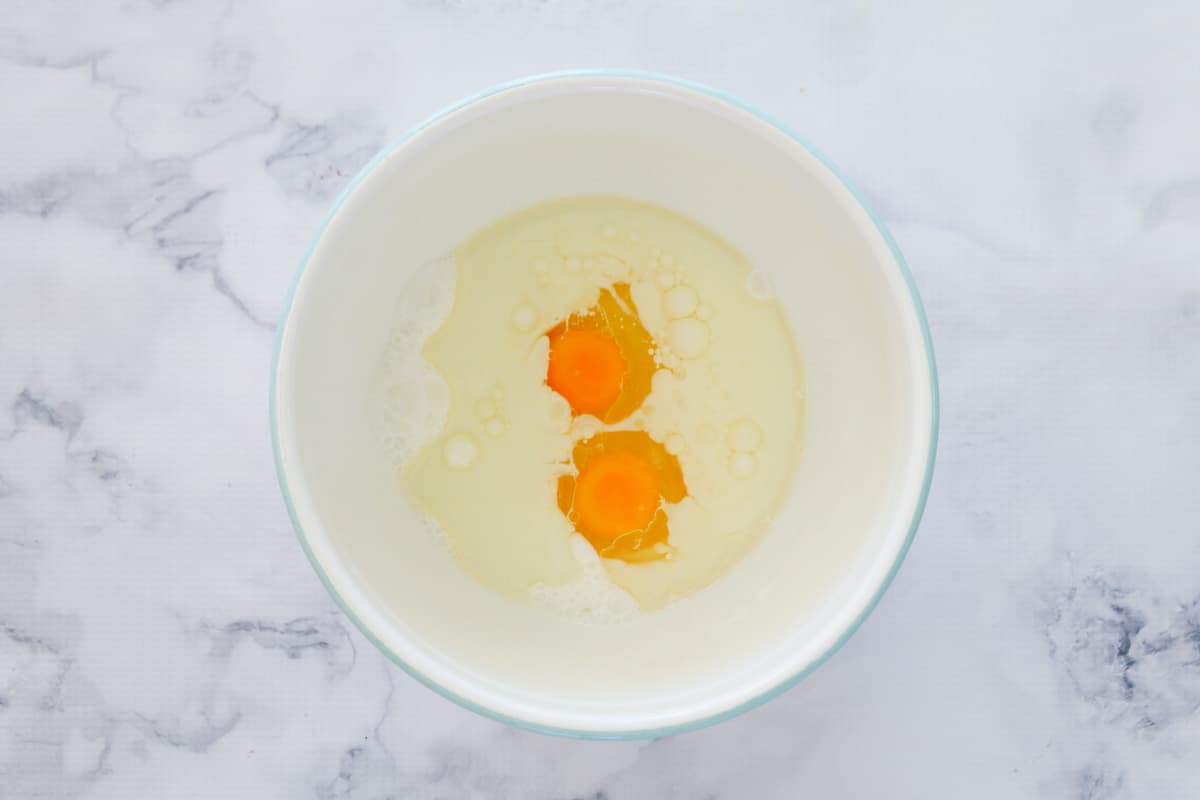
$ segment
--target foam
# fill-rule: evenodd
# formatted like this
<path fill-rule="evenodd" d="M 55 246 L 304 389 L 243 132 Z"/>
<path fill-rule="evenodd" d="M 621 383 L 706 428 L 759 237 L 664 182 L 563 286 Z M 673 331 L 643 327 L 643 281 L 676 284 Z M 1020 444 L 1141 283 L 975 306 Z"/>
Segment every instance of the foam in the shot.
<path fill-rule="evenodd" d="M 426 263 L 417 269 L 405 286 L 395 304 L 392 329 L 378 368 L 371 394 L 376 427 L 389 460 L 398 471 L 408 458 L 444 421 L 448 406 L 448 392 L 444 382 L 421 353 L 424 342 L 448 315 L 453 303 L 456 281 L 453 257 L 448 255 Z"/>
<path fill-rule="evenodd" d="M 397 300 L 393 314 L 393 326 L 377 367 L 370 397 L 373 420 L 384 455 L 397 474 L 405 462 L 428 437 L 444 423 L 448 406 L 448 390 L 438 373 L 424 358 L 421 352 L 424 342 L 448 315 L 453 303 L 456 281 L 453 257 L 448 255 L 425 263 L 415 271 Z M 439 546 L 451 552 L 452 544 L 446 532 L 430 517 L 421 516 L 422 532 Z"/>
<path fill-rule="evenodd" d="M 618 587 L 605 570 L 595 549 L 580 534 L 573 534 L 571 542 L 572 553 L 581 566 L 581 575 L 567 584 L 551 585 L 542 583 L 536 584 L 528 590 L 527 597 L 532 604 L 547 609 L 579 623 L 591 625 L 609 625 L 621 623 L 645 613 L 633 597 Z"/>

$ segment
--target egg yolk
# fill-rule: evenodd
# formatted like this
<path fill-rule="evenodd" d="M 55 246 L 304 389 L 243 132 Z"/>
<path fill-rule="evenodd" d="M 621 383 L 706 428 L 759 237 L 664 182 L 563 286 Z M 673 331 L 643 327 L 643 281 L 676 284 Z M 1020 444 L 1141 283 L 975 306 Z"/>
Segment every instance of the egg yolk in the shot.
<path fill-rule="evenodd" d="M 601 418 L 620 396 L 628 366 L 615 339 L 608 332 L 571 327 L 552 338 L 547 375 L 547 385 L 567 400 L 575 414 L 590 414 Z"/>
<path fill-rule="evenodd" d="M 549 387 L 567 400 L 574 415 L 591 414 L 607 424 L 618 422 L 636 411 L 650 393 L 653 375 L 656 369 L 653 338 L 641 323 L 628 283 L 616 283 L 610 288 L 602 289 L 595 305 L 572 315 L 546 332 L 550 345 L 546 383 Z"/>
<path fill-rule="evenodd" d="M 589 531 L 594 540 L 610 544 L 626 533 L 645 529 L 654 517 L 660 503 L 658 479 L 652 465 L 642 457 L 626 452 L 617 451 L 596 456 L 586 467 L 581 469 L 576 480 L 573 508 L 578 527 Z"/>
<path fill-rule="evenodd" d="M 664 558 L 669 554 L 667 516 L 662 503 L 677 503 L 686 496 L 687 491 L 678 459 L 643 431 L 606 431 L 575 444 L 571 459 L 578 472 L 559 477 L 557 496 L 558 507 L 601 556 L 636 563 Z"/>
<path fill-rule="evenodd" d="M 557 489 L 557 506 L 601 556 L 636 563 L 666 558 L 671 552 L 665 503 L 677 503 L 688 494 L 678 460 L 644 431 L 605 431 L 574 444 L 571 461 L 576 473 L 560 476 Z M 608 424 L 619 422 L 637 410 L 650 393 L 655 370 L 654 341 L 641 322 L 628 283 L 618 283 L 601 291 L 595 305 L 574 314 L 546 332 L 550 345 L 546 384 L 569 402 L 573 415 L 590 414 Z"/>

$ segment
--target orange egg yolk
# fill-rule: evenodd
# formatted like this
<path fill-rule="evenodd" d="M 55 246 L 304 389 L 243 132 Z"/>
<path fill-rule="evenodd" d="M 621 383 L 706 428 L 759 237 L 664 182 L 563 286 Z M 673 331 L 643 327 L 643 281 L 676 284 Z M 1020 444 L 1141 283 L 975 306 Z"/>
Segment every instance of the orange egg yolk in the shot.
<path fill-rule="evenodd" d="M 571 459 L 578 473 L 561 476 L 558 483 L 557 500 L 559 508 L 601 556 L 636 563 L 664 558 L 669 554 L 667 518 L 663 503 L 677 503 L 686 496 L 687 491 L 678 459 L 643 431 L 606 431 L 575 444 Z"/>
<path fill-rule="evenodd" d="M 601 418 L 620 396 L 628 366 L 615 339 L 608 332 L 581 328 L 569 328 L 552 338 L 546 384 L 568 401 L 574 414 L 590 414 Z"/>
<path fill-rule="evenodd" d="M 688 494 L 678 460 L 644 431 L 606 431 L 574 444 L 571 461 L 577 472 L 560 477 L 557 490 L 557 506 L 602 557 L 637 563 L 665 558 L 671 553 L 665 503 L 678 503 Z M 573 415 L 591 414 L 607 424 L 619 422 L 638 409 L 650 393 L 655 370 L 654 341 L 640 320 L 628 283 L 616 283 L 609 289 L 602 289 L 595 305 L 564 320 L 546 333 L 550 343 L 546 384 L 569 402 Z"/>
<path fill-rule="evenodd" d="M 566 319 L 546 332 L 551 346 L 546 381 L 548 386 L 569 402 L 573 415 L 592 414 L 605 423 L 618 422 L 636 411 L 650 393 L 653 375 L 657 367 L 653 356 L 654 340 L 642 324 L 627 283 L 617 283 L 610 289 L 602 289 L 595 305 Z"/>

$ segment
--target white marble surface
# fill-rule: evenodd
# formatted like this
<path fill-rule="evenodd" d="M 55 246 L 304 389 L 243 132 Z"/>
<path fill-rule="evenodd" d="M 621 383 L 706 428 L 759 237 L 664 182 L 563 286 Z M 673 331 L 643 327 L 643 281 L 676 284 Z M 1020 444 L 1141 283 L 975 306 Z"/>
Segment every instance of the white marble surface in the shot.
<path fill-rule="evenodd" d="M 5 2 L 0 10 L 0 637 L 0 798 L 532 798 L 536 800 L 791 798 L 1200 798 L 1200 47 L 1200 6 L 1191 0 L 1142 4 L 1057 2 L 828 3 L 715 0 L 413 0 L 354 5 L 310 2 Z M 649 68 L 717 84 L 777 113 L 848 168 L 891 224 L 925 294 L 941 367 L 944 409 L 940 464 L 924 525 L 892 591 L 850 644 L 807 682 L 759 710 L 709 730 L 654 742 L 576 743 L 511 730 L 450 705 L 391 667 L 335 609 L 298 549 L 276 489 L 267 435 L 266 386 L 274 321 L 298 256 L 335 193 L 374 150 L 427 113 L 482 86 L 526 73 L 597 64 Z"/>

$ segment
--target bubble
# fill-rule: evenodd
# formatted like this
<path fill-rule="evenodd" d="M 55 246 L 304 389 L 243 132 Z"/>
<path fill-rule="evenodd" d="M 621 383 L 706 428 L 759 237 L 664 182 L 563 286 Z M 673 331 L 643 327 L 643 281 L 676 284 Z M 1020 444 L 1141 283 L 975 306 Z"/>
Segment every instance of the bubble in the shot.
<path fill-rule="evenodd" d="M 755 299 L 760 300 L 768 300 L 774 296 L 773 290 L 765 275 L 760 270 L 753 270 L 747 278 L 745 286 L 748 294 Z"/>
<path fill-rule="evenodd" d="M 754 472 L 758 463 L 755 456 L 749 453 L 738 452 L 731 457 L 729 463 L 730 472 L 737 478 L 749 478 Z"/>
<path fill-rule="evenodd" d="M 667 341 L 673 352 L 681 358 L 686 359 L 696 358 L 704 354 L 708 349 L 710 335 L 708 327 L 704 322 L 694 318 L 674 319 L 667 327 Z"/>
<path fill-rule="evenodd" d="M 470 467 L 474 462 L 478 454 L 478 450 L 474 441 L 469 435 L 460 433 L 450 437 L 445 443 L 443 450 L 443 455 L 447 465 L 454 469 L 462 470 Z"/>
<path fill-rule="evenodd" d="M 669 289 L 676 284 L 676 277 L 672 272 L 664 271 L 660 271 L 657 275 L 657 284 L 663 289 Z"/>
<path fill-rule="evenodd" d="M 669 290 L 664 296 L 664 308 L 668 316 L 673 319 L 678 319 L 690 316 L 696 309 L 699 303 L 699 299 L 696 293 L 691 287 L 680 285 Z"/>
<path fill-rule="evenodd" d="M 494 437 L 497 437 L 501 435 L 507 430 L 507 426 L 504 420 L 495 417 L 486 421 L 485 429 L 488 434 Z"/>
<path fill-rule="evenodd" d="M 751 453 L 758 449 L 762 440 L 762 431 L 756 423 L 748 419 L 741 419 L 731 425 L 727 437 L 727 444 L 733 451 Z"/>
<path fill-rule="evenodd" d="M 564 264 L 565 268 L 568 273 L 575 273 L 579 271 L 582 265 L 581 261 L 578 257 L 570 256 L 565 260 Z"/>
<path fill-rule="evenodd" d="M 476 404 L 476 414 L 482 419 L 487 419 L 494 416 L 497 410 L 495 402 L 489 398 L 481 398 Z"/>
<path fill-rule="evenodd" d="M 512 324 L 515 329 L 520 332 L 528 332 L 533 330 L 537 323 L 538 315 L 536 309 L 527 303 L 522 303 L 515 308 L 512 315 Z"/>

